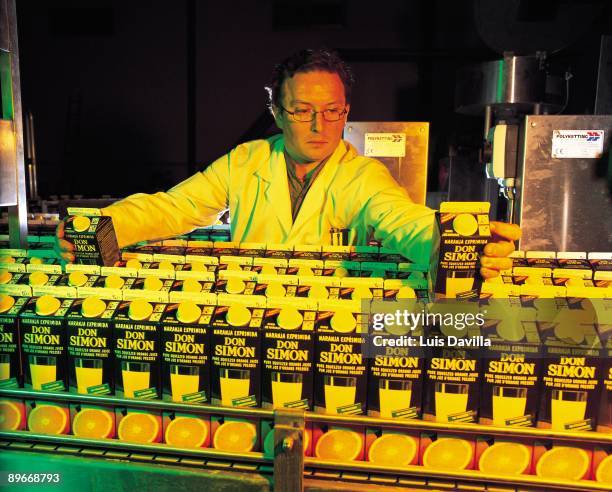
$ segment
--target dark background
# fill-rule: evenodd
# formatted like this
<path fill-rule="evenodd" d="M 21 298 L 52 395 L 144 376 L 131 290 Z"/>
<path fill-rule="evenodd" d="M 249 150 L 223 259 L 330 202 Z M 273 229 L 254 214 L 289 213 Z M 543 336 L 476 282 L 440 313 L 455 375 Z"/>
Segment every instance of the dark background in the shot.
<path fill-rule="evenodd" d="M 119 197 L 135 192 L 167 189 L 242 141 L 259 138 L 273 131 L 272 119 L 266 112 L 265 86 L 274 64 L 299 48 L 324 46 L 336 49 L 353 66 L 356 77 L 350 120 L 357 121 L 431 121 L 429 188 L 436 191 L 439 161 L 448 155 L 449 145 L 476 147 L 481 139 L 483 118 L 454 114 L 455 69 L 476 62 L 498 59 L 504 49 L 525 55 L 541 48 L 549 52 L 550 71 L 559 75 L 570 69 L 574 74 L 566 114 L 592 113 L 594 107 L 600 36 L 612 33 L 611 1 L 517 0 L 376 0 L 323 0 L 137 1 L 105 0 L 36 2 L 17 0 L 23 108 L 34 116 L 40 196 L 75 194 Z"/>

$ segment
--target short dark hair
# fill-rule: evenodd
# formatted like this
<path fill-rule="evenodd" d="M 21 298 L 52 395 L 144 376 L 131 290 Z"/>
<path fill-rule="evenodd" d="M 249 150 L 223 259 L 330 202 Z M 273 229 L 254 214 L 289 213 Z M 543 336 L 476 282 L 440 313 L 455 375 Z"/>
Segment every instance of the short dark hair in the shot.
<path fill-rule="evenodd" d="M 297 73 L 305 73 L 315 71 L 321 71 L 338 74 L 344 86 L 346 102 L 350 103 L 351 91 L 354 81 L 354 77 L 351 69 L 340 57 L 335 51 L 323 48 L 320 49 L 305 49 L 293 54 L 274 67 L 270 83 L 266 88 L 269 96 L 270 110 L 272 105 L 279 106 L 280 102 L 282 85 L 287 78 L 291 78 Z"/>

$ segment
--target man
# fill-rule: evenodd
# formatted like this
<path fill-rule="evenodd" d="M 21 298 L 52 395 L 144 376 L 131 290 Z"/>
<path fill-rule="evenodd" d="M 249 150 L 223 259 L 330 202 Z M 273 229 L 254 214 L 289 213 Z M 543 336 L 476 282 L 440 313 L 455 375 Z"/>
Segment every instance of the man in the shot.
<path fill-rule="evenodd" d="M 241 144 L 203 170 L 165 193 L 133 195 L 104 209 L 102 214 L 112 216 L 120 248 L 141 241 L 171 237 L 214 222 L 220 211 L 229 208 L 233 241 L 296 244 L 330 244 L 330 228 L 350 229 L 350 244 L 364 244 L 371 232 L 385 246 L 401 252 L 411 260 L 425 264 L 429 262 L 434 212 L 427 207 L 413 203 L 404 189 L 399 186 L 381 162 L 358 155 L 351 145 L 341 139 L 349 112 L 353 78 L 350 69 L 335 53 L 324 50 L 305 50 L 297 53 L 275 67 L 269 92 L 271 110 L 282 135 Z M 496 276 L 501 269 L 509 268 L 512 262 L 506 257 L 514 248 L 513 242 L 521 235 L 518 226 L 493 222 L 491 226 L 495 241 L 486 246 L 481 262 L 481 272 L 484 277 Z M 63 223 L 57 231 L 59 253 L 68 261 L 73 261 L 72 246 L 63 239 Z"/>

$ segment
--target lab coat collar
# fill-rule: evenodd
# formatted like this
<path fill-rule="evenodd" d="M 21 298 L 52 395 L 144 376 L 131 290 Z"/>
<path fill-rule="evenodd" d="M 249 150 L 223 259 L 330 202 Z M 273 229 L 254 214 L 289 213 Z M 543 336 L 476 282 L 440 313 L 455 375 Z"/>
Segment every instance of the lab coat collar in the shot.
<path fill-rule="evenodd" d="M 263 160 L 261 166 L 254 173 L 263 182 L 264 195 L 267 201 L 274 204 L 273 209 L 276 213 L 276 219 L 282 228 L 285 240 L 290 240 L 291 233 L 298 231 L 307 224 L 311 224 L 310 220 L 314 214 L 319 214 L 327 198 L 327 192 L 338 170 L 339 163 L 345 162 L 354 158 L 357 154 L 356 149 L 342 139 L 335 150 L 324 165 L 320 173 L 312 184 L 304 200 L 294 223 L 291 216 L 292 207 L 290 199 L 285 157 L 284 156 L 284 140 L 282 136 L 270 138 L 270 160 Z"/>

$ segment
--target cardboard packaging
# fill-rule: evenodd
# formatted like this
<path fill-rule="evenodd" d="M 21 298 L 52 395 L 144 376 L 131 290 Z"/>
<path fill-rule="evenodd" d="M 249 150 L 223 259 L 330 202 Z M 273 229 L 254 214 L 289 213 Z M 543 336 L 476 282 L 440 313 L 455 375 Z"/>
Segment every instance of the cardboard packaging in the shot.
<path fill-rule="evenodd" d="M 266 304 L 265 296 L 234 295 L 222 293 L 218 295 L 217 304 L 211 324 L 211 360 L 212 364 L 211 385 L 212 403 L 225 406 L 248 407 L 261 405 L 261 331 Z"/>
<path fill-rule="evenodd" d="M 106 302 L 100 299 L 90 298 L 88 299 L 77 299 L 71 306 L 66 315 L 66 326 L 68 341 L 68 358 L 69 390 L 75 393 L 93 395 L 109 395 L 114 393 L 114 368 L 112 320 L 115 311 L 119 305 L 119 301 Z"/>
<path fill-rule="evenodd" d="M 287 298 L 268 298 L 262 333 L 262 400 L 264 408 L 300 408 L 308 410 L 313 409 L 313 382 L 314 336 L 317 307 L 317 302 L 309 299 Z"/>
<path fill-rule="evenodd" d="M 481 305 L 481 312 L 484 316 L 485 322 L 481 329 L 481 335 L 491 341 L 491 346 L 482 347 L 482 380 L 479 423 L 500 426 L 534 426 L 540 401 L 541 361 L 540 341 L 536 324 L 532 322 L 521 322 L 515 311 L 521 309 L 520 300 L 515 299 L 491 299 Z"/>
<path fill-rule="evenodd" d="M 170 303 L 167 307 L 161 321 L 162 333 L 162 366 L 163 400 L 185 403 L 206 403 L 210 401 L 210 325 L 216 304 L 216 294 L 200 294 L 193 299 Z"/>
<path fill-rule="evenodd" d="M 113 320 L 115 364 L 115 394 L 119 397 L 142 399 L 157 399 L 161 397 L 161 318 L 166 307 L 164 303 L 136 299 L 123 301 L 117 306 Z"/>
<path fill-rule="evenodd" d="M 68 209 L 69 216 L 65 219 L 65 239 L 74 245 L 74 254 L 78 263 L 111 266 L 121 259 L 120 253 L 111 217 L 101 216 L 101 212 L 96 209 L 74 209 Z"/>
<path fill-rule="evenodd" d="M 20 313 L 28 301 L 29 297 L 19 297 L 15 298 L 11 296 L 0 295 L 1 300 L 0 305 L 0 388 L 5 389 L 17 388 L 23 386 L 23 371 L 21 361 L 21 349 L 19 337 L 18 319 Z"/>
<path fill-rule="evenodd" d="M 604 378 L 603 370 L 602 345 L 592 319 L 581 320 L 582 313 L 580 309 L 565 309 L 554 322 L 538 322 L 538 329 L 543 345 L 543 376 L 541 404 L 538 419 L 538 427 L 569 431 L 595 430 Z"/>
<path fill-rule="evenodd" d="M 407 419 L 420 418 L 422 410 L 422 396 L 425 355 L 426 351 L 419 343 L 424 328 L 420 325 L 411 331 L 410 327 L 371 323 L 368 344 L 369 352 L 367 414 L 372 416 L 390 419 Z M 384 314 L 391 315 L 404 309 L 405 302 L 374 301 L 371 307 L 373 320 L 375 315 L 377 320 Z"/>
<path fill-rule="evenodd" d="M 479 266 L 479 258 L 491 236 L 488 213 L 491 205 L 487 202 L 446 202 L 441 204 L 440 210 L 436 215 L 436 225 L 432 245 L 430 273 L 431 277 L 431 290 L 436 297 L 457 298 L 477 297 L 481 282 L 478 272 Z"/>
<path fill-rule="evenodd" d="M 59 299 L 48 296 L 33 297 L 28 300 L 20 314 L 19 324 L 21 347 L 25 379 L 23 386 L 27 389 L 47 391 L 66 391 L 68 387 L 67 354 L 67 341 L 65 321 L 65 316 L 73 303 L 74 299 Z"/>
<path fill-rule="evenodd" d="M 315 376 L 314 385 L 315 411 L 319 413 L 353 415 L 364 414 L 366 410 L 367 388 L 367 360 L 364 355 L 365 342 L 367 342 L 369 313 L 364 310 L 362 303 L 356 301 L 340 300 L 319 300 L 319 310 L 316 321 Z"/>

